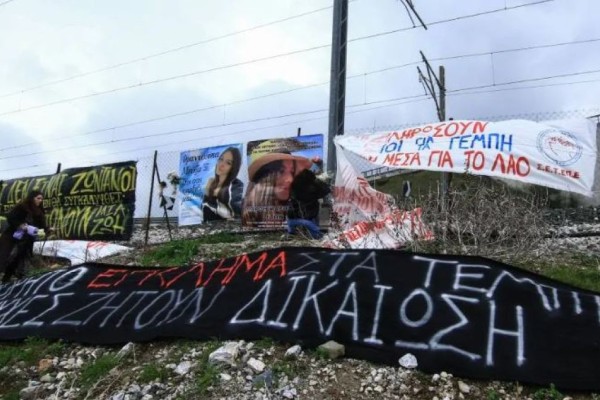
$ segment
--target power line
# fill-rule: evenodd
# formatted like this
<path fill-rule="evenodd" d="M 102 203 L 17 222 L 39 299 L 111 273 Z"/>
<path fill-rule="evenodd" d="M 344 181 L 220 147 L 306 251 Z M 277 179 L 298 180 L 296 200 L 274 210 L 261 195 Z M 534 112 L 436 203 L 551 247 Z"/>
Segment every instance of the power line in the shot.
<path fill-rule="evenodd" d="M 265 23 L 241 30 L 202 40 L 197 42 L 191 43 L 141 57 L 111 65 L 94 70 L 77 74 L 64 78 L 44 83 L 13 92 L 0 95 L 0 98 L 21 94 L 34 90 L 46 87 L 76 79 L 133 64 L 146 61 L 150 59 L 181 51 L 186 49 L 216 41 L 260 29 L 273 25 L 304 17 L 313 14 L 333 8 L 331 6 L 321 8 Z M 0 2 L 0 6 L 4 4 Z M 15 1 L 9 0 L 6 2 Z"/>
<path fill-rule="evenodd" d="M 238 135 L 243 133 L 254 132 L 258 130 L 262 130 L 282 127 L 292 125 L 297 125 L 301 123 L 327 119 L 327 116 L 305 119 L 288 122 L 287 123 L 264 126 L 257 128 L 256 127 L 232 132 L 224 133 L 208 136 L 203 136 L 202 139 L 206 139 Z M 380 106 L 372 107 L 359 110 L 349 111 L 345 113 L 349 115 L 386 108 L 393 107 L 407 103 L 402 101 L 384 101 L 393 103 Z M 141 150 L 156 149 L 157 146 L 153 145 L 154 146 L 136 147 L 136 149 L 113 152 L 111 150 L 111 155 L 120 154 L 137 153 Z M 54 165 L 57 163 L 50 162 L 46 163 L 6 169 L 2 171 L 10 171 L 35 168 L 50 165 Z M 197 138 L 182 141 L 178 141 L 177 144 L 196 142 L 200 139 Z M 346 107 L 349 108 L 358 107 L 363 105 L 353 105 Z M 418 101 L 428 100 L 424 98 Z M 176 152 L 180 150 L 172 150 Z M 414 99 L 409 102 L 414 102 Z"/>
<path fill-rule="evenodd" d="M 65 135 L 54 139 L 60 139 L 77 137 L 114 130 L 146 123 L 155 122 L 167 119 L 220 108 L 242 103 L 290 93 L 297 91 L 329 84 L 329 81 L 322 82 L 304 86 L 238 100 L 227 103 L 198 108 L 148 119 L 113 126 L 85 132 L 78 134 Z M 433 58 L 432 61 L 439 61 L 491 55 L 512 52 L 525 51 L 537 49 L 596 42 L 600 41 L 600 38 L 592 38 L 573 41 L 531 46 L 474 53 L 470 53 L 443 57 Z M 414 61 L 408 63 L 386 67 L 381 69 L 366 72 L 349 76 L 347 79 L 351 79 L 402 68 L 414 65 L 420 64 L 422 61 Z M 0 151 L 11 150 L 28 146 L 37 142 L 31 142 L 25 144 L 2 148 L 0 148 Z"/>
<path fill-rule="evenodd" d="M 195 113 L 217 109 L 246 102 L 258 100 L 279 95 L 286 94 L 301 90 L 326 85 L 330 81 L 326 81 L 309 85 L 266 94 L 238 100 L 227 103 L 199 108 L 194 109 L 173 114 L 166 115 L 148 119 L 136 121 L 110 127 L 89 131 L 83 133 L 67 135 L 54 138 L 55 139 L 64 139 L 85 136 L 96 133 L 100 133 L 147 123 L 155 122 L 171 118 L 189 115 Z M 2 148 L 0 148 L 0 151 L 12 150 L 23 147 L 29 146 L 38 142 L 31 142 L 25 144 Z"/>
<path fill-rule="evenodd" d="M 331 47 L 330 43 L 293 51 L 240 62 L 187 73 L 153 80 L 146 82 L 133 84 L 75 97 L 57 100 L 53 102 L 45 103 L 21 109 L 14 110 L 6 112 L 0 114 L 2 116 L 24 112 L 56 105 L 81 100 L 98 96 L 141 87 L 194 76 L 202 74 L 241 66 L 302 53 L 321 49 Z M 434 22 L 429 25 L 453 22 L 457 20 L 471 18 L 502 11 L 506 11 L 523 7 L 533 5 L 549 2 L 555 0 L 541 0 L 541 1 L 477 13 Z M 414 29 L 414 27 L 410 27 L 354 38 L 347 41 L 348 43 L 363 40 L 365 40 Z"/>
<path fill-rule="evenodd" d="M 199 127 L 175 130 L 134 137 L 81 145 L 76 145 L 52 150 L 48 150 L 25 154 L 21 154 L 5 157 L 1 157 L 0 160 L 12 159 L 16 158 L 29 156 L 90 147 L 112 143 L 118 143 L 150 138 L 155 137 L 169 136 L 176 134 L 208 129 L 220 128 L 228 126 L 265 121 L 293 116 L 312 114 L 327 111 L 327 109 L 319 109 L 314 110 L 280 115 L 276 116 L 257 118 L 249 120 L 237 121 L 221 124 L 208 125 Z M 492 85 L 485 85 L 449 90 L 447 94 L 454 95 L 463 91 L 480 89 L 498 86 L 537 81 L 555 78 L 580 75 L 600 72 L 600 70 L 581 72 L 536 78 L 526 79 Z M 395 101 L 406 100 L 420 101 L 427 98 L 427 95 L 413 95 L 381 100 L 376 100 L 348 106 L 346 108 L 358 107 Z M 507 90 L 528 89 L 540 87 L 557 86 L 568 84 L 576 84 L 580 82 L 571 83 L 551 84 L 543 86 L 504 89 Z M 491 90 L 465 94 L 476 94 L 496 92 L 502 90 Z"/>
<path fill-rule="evenodd" d="M 80 136 L 112 130 L 136 125 L 144 123 L 154 122 L 165 119 L 187 115 L 198 112 L 209 110 L 240 103 L 274 96 L 308 88 L 324 85 L 330 83 L 327 81 L 288 90 L 276 92 L 268 94 L 240 100 L 229 103 L 201 108 L 191 110 L 159 117 L 101 129 L 83 133 L 75 136 Z M 600 38 L 588 39 L 573 41 L 516 48 L 465 54 L 444 57 L 432 58 L 432 61 L 439 61 L 457 59 L 514 52 L 556 47 L 568 45 L 590 43 L 600 41 Z M 348 79 L 379 73 L 418 64 L 422 61 L 414 61 L 407 63 L 388 67 L 381 69 L 354 75 L 348 77 Z M 27 146 L 27 144 L 14 147 L 4 148 L 0 148 L 0 151 Z M 134 88 L 139 85 L 133 85 Z M 74 135 L 64 136 L 71 137 Z"/>
<path fill-rule="evenodd" d="M 57 149 L 10 156 L 4 157 L 0 157 L 0 160 L 4 160 L 36 155 L 76 149 L 85 148 L 112 143 L 119 143 L 156 137 L 160 137 L 183 133 L 208 129 L 212 129 L 243 124 L 252 123 L 290 117 L 293 116 L 304 115 L 328 111 L 324 108 L 310 111 L 291 113 L 275 116 L 258 118 L 247 120 L 237 121 L 221 124 L 208 125 L 199 127 L 162 132 L 140 136 L 100 142 L 96 143 L 70 146 Z M 505 85 L 529 82 L 587 74 L 596 73 L 600 72 L 600 69 L 590 71 L 580 72 L 519 80 L 492 85 L 483 85 L 479 86 L 448 90 L 448 94 L 454 94 L 469 90 L 474 90 Z M 419 101 L 428 97 L 426 95 L 413 95 L 381 100 L 376 100 L 369 102 L 347 106 L 347 108 L 359 107 L 369 105 L 402 100 L 408 100 Z"/>
<path fill-rule="evenodd" d="M 456 89 L 452 90 L 448 90 L 448 93 L 454 93 L 468 90 L 472 90 L 491 87 L 508 85 L 521 83 L 538 81 L 552 79 L 575 76 L 597 73 L 600 72 L 600 69 L 595 69 L 597 70 L 583 71 L 572 73 L 562 74 L 535 78 L 531 78 L 500 83 L 496 83 L 491 85 L 484 85 L 465 88 Z"/>
<path fill-rule="evenodd" d="M 14 0 L 6 0 L 2 2 L 0 2 L 0 6 L 3 6 L 13 1 L 16 1 Z"/>
<path fill-rule="evenodd" d="M 579 84 L 600 82 L 600 79 L 593 79 L 591 80 L 568 82 L 554 83 L 538 85 L 528 86 L 523 86 L 508 88 L 502 88 L 487 90 L 480 91 L 466 92 L 470 88 L 464 88 L 465 92 L 456 92 L 449 94 L 452 96 L 463 95 L 482 94 L 498 92 L 515 90 L 534 89 L 548 87 L 560 86 L 569 85 L 575 85 Z M 491 85 L 487 87 L 494 87 Z"/>
<path fill-rule="evenodd" d="M 430 23 L 428 23 L 429 26 L 458 21 L 459 20 L 472 18 L 515 9 L 528 6 L 536 5 L 553 1 L 555 0 L 542 0 L 535 2 L 522 4 L 520 5 L 495 9 L 477 13 L 441 20 Z M 361 37 L 347 40 L 350 42 L 361 40 L 369 39 L 373 38 L 406 31 L 412 30 L 418 28 L 413 26 L 414 27 L 407 27 L 368 35 Z"/>
<path fill-rule="evenodd" d="M 180 113 L 172 114 L 154 119 L 145 120 L 84 133 L 83 135 L 131 126 L 149 122 L 155 122 L 159 120 L 186 115 L 197 112 L 209 110 L 239 103 L 287 93 L 305 88 L 324 85 L 330 82 L 323 82 L 306 86 L 301 88 L 297 88 L 251 98 L 240 100 L 230 103 L 191 110 Z M 577 44 L 599 42 L 600 38 L 591 38 L 593 39 L 576 40 L 572 41 L 508 49 L 457 55 L 444 57 L 432 58 L 431 61 L 439 61 L 475 57 L 513 52 L 555 47 Z M 0 115 L 0 116 L 49 106 L 96 96 L 126 89 L 138 87 L 142 85 L 179 78 L 173 77 L 146 83 L 126 86 L 110 90 L 57 101 L 19 110 L 10 111 Z M 384 68 L 377 70 L 355 75 L 349 76 L 348 79 L 379 73 L 418 64 L 422 61 L 413 61 L 408 63 Z M 329 47 L 329 45 L 325 45 L 300 51 L 310 51 L 318 48 Z M 218 69 L 223 68 L 230 68 L 241 64 L 233 64 L 229 66 L 217 67 Z M 294 52 L 277 55 L 283 57 L 294 53 Z M 197 72 L 201 73 L 214 71 L 214 69 Z M 257 62 L 256 60 L 251 60 L 243 63 L 250 63 Z M 3 147 L 0 151 L 8 149 Z M 263 61 L 266 59 L 258 59 Z"/>
<path fill-rule="evenodd" d="M 169 81 L 180 79 L 220 70 L 232 68 L 255 63 L 274 59 L 330 47 L 330 44 L 303 49 L 283 53 L 244 61 L 223 66 L 215 67 L 203 70 L 157 79 L 151 81 L 124 86 L 80 96 L 64 99 L 16 110 L 0 113 L 0 116 L 3 116 L 47 107 L 70 102 L 89 98 L 116 92 Z"/>
<path fill-rule="evenodd" d="M 328 112 L 327 108 L 284 114 L 282 115 L 258 118 L 248 120 L 238 121 L 221 124 L 208 125 L 204 126 L 156 133 L 146 135 L 87 144 L 69 146 L 51 150 L 47 150 L 4 157 L 0 157 L 1 160 L 11 159 L 42 154 L 52 153 L 61 151 L 78 149 L 92 147 L 106 144 L 119 143 L 151 138 L 168 136 L 176 134 L 185 133 L 208 129 L 213 129 L 242 124 L 253 123 L 294 116 L 312 114 L 322 112 Z M 417 95 L 415 96 L 407 96 L 389 100 L 376 101 L 371 103 L 350 105 L 347 108 L 361 107 L 366 105 L 410 99 L 421 98 L 425 99 L 426 95 Z M 255 130 L 256 128 L 251 129 Z"/>

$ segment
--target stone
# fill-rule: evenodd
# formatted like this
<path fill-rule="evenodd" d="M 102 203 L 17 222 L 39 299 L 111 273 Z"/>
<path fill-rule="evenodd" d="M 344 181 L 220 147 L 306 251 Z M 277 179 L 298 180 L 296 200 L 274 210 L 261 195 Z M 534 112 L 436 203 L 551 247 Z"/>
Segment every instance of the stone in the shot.
<path fill-rule="evenodd" d="M 326 353 L 330 359 L 336 359 L 345 355 L 345 346 L 334 341 L 329 341 L 319 346 L 318 345 L 318 349 Z"/>
<path fill-rule="evenodd" d="M 254 386 L 266 386 L 267 388 L 271 388 L 273 384 L 273 375 L 271 370 L 268 370 L 263 373 L 251 379 Z"/>
<path fill-rule="evenodd" d="M 125 357 L 127 356 L 134 351 L 135 345 L 133 342 L 130 342 L 128 343 L 120 349 L 116 356 L 120 359 Z"/>
<path fill-rule="evenodd" d="M 261 361 L 254 358 L 250 358 L 247 362 L 247 364 L 253 371 L 257 373 L 261 373 L 263 372 L 265 368 L 265 364 Z"/>
<path fill-rule="evenodd" d="M 175 373 L 179 375 L 186 375 L 190 370 L 192 366 L 192 363 L 189 361 L 184 361 L 180 363 L 179 363 L 174 370 Z"/>
<path fill-rule="evenodd" d="M 110 397 L 110 400 L 125 400 L 125 393 L 120 391 L 120 392 L 117 393 Z"/>
<path fill-rule="evenodd" d="M 413 354 L 409 353 L 407 353 L 399 359 L 399 365 L 403 367 L 409 369 L 413 369 L 417 367 L 418 363 L 416 358 Z"/>
<path fill-rule="evenodd" d="M 37 389 L 37 387 L 30 386 L 23 389 L 19 392 L 20 399 L 25 400 L 32 400 L 37 396 L 35 396 Z"/>
<path fill-rule="evenodd" d="M 470 393 L 470 386 L 465 383 L 461 381 L 458 381 L 458 387 L 460 392 L 463 393 L 467 394 Z"/>
<path fill-rule="evenodd" d="M 290 359 L 296 359 L 302 353 L 302 349 L 300 345 L 294 345 L 286 350 L 284 357 Z"/>
<path fill-rule="evenodd" d="M 216 350 L 209 355 L 209 362 L 212 364 L 228 364 L 232 366 L 235 365 L 235 362 L 239 356 L 241 347 L 238 342 L 228 342 Z"/>
<path fill-rule="evenodd" d="M 220 379 L 223 381 L 230 381 L 232 380 L 232 376 L 226 373 L 221 373 L 220 375 Z"/>
<path fill-rule="evenodd" d="M 41 373 L 45 372 L 53 366 L 53 360 L 51 359 L 41 359 L 38 363 L 38 372 Z"/>

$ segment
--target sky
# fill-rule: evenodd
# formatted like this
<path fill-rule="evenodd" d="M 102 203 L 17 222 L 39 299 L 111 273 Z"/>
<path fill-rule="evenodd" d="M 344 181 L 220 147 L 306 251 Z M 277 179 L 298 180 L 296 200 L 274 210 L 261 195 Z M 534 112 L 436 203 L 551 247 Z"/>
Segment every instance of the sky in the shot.
<path fill-rule="evenodd" d="M 284 136 L 323 133 L 327 136 L 333 0 L 233 0 L 211 1 L 185 0 L 0 0 L 0 179 L 52 174 L 60 162 L 63 169 L 127 160 L 150 160 L 155 150 L 178 159 L 179 151 Z M 349 134 L 390 129 L 437 121 L 436 106 L 419 81 L 417 69 L 423 51 L 436 71 L 441 64 L 446 70 L 447 116 L 457 119 L 552 119 L 600 114 L 600 31 L 598 20 L 600 1 L 588 0 L 412 0 L 415 8 L 429 29 L 414 25 L 400 0 L 354 0 L 349 3 L 345 133 Z"/>

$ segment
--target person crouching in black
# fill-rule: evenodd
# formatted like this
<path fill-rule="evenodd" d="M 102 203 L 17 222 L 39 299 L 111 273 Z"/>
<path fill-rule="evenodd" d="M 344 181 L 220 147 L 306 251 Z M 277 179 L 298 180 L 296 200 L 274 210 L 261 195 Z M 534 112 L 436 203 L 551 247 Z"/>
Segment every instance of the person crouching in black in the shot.
<path fill-rule="evenodd" d="M 24 277 L 33 254 L 33 244 L 38 235 L 45 234 L 46 224 L 44 211 L 42 206 L 43 198 L 43 194 L 39 191 L 34 190 L 28 194 L 28 196 L 15 206 L 7 215 L 7 219 L 8 225 L 0 236 L 0 272 L 5 272 L 1 283 L 8 283 L 11 278 L 14 274 L 19 279 Z"/>
<path fill-rule="evenodd" d="M 320 239 L 322 236 L 319 226 L 318 215 L 319 217 L 319 200 L 330 193 L 330 189 L 328 184 L 318 179 L 315 174 L 311 169 L 306 169 L 299 173 L 294 179 L 291 185 L 289 205 L 287 216 L 287 230 L 289 234 L 295 234 L 297 227 L 305 227 L 309 232 L 313 239 Z"/>

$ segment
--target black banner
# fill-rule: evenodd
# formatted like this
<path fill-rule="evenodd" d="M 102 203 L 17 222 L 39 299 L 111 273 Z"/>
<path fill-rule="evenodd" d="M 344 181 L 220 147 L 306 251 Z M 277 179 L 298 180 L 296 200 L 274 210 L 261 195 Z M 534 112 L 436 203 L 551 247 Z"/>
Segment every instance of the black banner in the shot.
<path fill-rule="evenodd" d="M 56 236 L 61 239 L 106 240 L 126 240 L 131 237 L 135 204 L 135 195 L 137 171 L 135 161 L 130 161 L 89 167 L 66 169 L 58 174 L 14 179 L 2 182 L 0 189 L 0 221 L 4 223 L 6 214 L 32 190 L 40 190 L 44 195 L 44 205 L 48 225 L 56 229 Z"/>
<path fill-rule="evenodd" d="M 580 390 L 600 390 L 600 294 L 575 288 L 541 276 L 484 258 L 416 254 L 390 250 L 335 251 L 319 248 L 284 248 L 249 254 L 183 268 L 149 269 L 90 264 L 52 272 L 7 286 L 0 286 L 0 339 L 7 340 L 37 336 L 100 344 L 146 341 L 161 337 L 255 339 L 267 337 L 312 347 L 331 339 L 345 344 L 348 356 L 397 365 L 399 357 L 409 352 L 416 355 L 421 369 L 428 372 L 446 371 L 465 377 L 524 382 Z"/>

